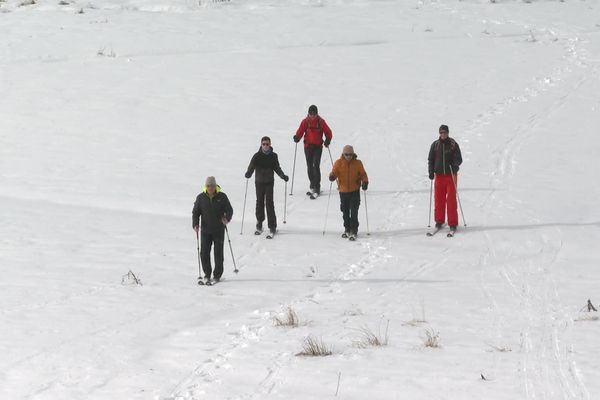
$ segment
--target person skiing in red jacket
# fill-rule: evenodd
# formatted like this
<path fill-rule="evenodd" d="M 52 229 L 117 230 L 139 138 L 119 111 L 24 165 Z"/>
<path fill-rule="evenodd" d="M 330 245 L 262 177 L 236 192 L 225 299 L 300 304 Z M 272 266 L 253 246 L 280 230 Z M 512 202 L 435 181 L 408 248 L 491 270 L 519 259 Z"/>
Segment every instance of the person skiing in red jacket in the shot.
<path fill-rule="evenodd" d="M 453 139 L 449 137 L 449 129 L 447 125 L 441 125 L 439 129 L 439 139 L 433 142 L 430 148 L 428 159 L 429 180 L 434 180 L 435 204 L 434 216 L 437 229 L 441 228 L 445 222 L 446 212 L 447 209 L 448 223 L 451 231 L 455 231 L 458 225 L 457 198 L 456 192 L 457 178 L 459 167 L 462 163 L 462 158 L 460 149 L 458 143 Z"/>
<path fill-rule="evenodd" d="M 318 110 L 316 105 L 311 105 L 308 110 L 308 114 L 306 118 L 302 120 L 296 133 L 293 137 L 294 142 L 298 143 L 304 136 L 304 149 L 307 165 L 308 176 L 310 183 L 310 192 L 314 195 L 320 194 L 321 173 L 320 168 L 320 164 L 322 153 L 322 146 L 328 147 L 332 139 L 332 132 L 325 120 L 318 115 Z"/>

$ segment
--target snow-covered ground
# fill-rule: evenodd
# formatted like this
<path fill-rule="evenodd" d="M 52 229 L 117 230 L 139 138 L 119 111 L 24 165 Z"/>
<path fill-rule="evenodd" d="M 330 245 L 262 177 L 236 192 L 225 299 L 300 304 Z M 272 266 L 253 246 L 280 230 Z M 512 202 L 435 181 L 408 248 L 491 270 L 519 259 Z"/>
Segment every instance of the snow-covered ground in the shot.
<path fill-rule="evenodd" d="M 31 6 L 15 0 L 0 1 L 0 399 L 328 399 L 597 399 L 600 395 L 600 322 L 596 313 L 581 311 L 588 301 L 600 304 L 600 221 L 597 144 L 600 119 L 600 4 L 596 1 L 502 1 L 234 0 L 224 3 L 176 0 L 38 0 Z M 339 238 L 342 228 L 337 192 L 310 201 L 304 194 L 308 185 L 302 151 L 298 151 L 293 196 L 287 196 L 287 224 L 283 224 L 284 183 L 275 182 L 280 235 L 270 242 L 254 235 L 254 187 L 250 183 L 244 216 L 245 169 L 262 136 L 269 135 L 286 173 L 291 176 L 295 149 L 291 137 L 312 102 L 333 129 L 332 157 L 339 158 L 343 144 L 353 144 L 372 182 L 362 204 L 359 239 L 354 243 Z M 229 230 L 239 272 L 236 276 L 227 244 L 225 281 L 211 288 L 196 286 L 198 271 L 195 233 L 191 230 L 191 207 L 207 175 L 215 175 L 235 208 Z M 429 206 L 427 151 L 443 122 L 464 151 L 458 189 L 467 224 L 454 238 L 426 237 Z M 318 338 L 333 349 L 331 357 L 298 357 L 306 337 Z M 388 346 L 360 348 L 365 331 L 389 335 Z M 290 307 L 299 316 L 298 328 L 276 327 L 273 321 Z M 129 285 L 122 279 L 131 269 L 144 286 Z M 439 337 L 440 348 L 425 347 L 427 333 Z M 325 151 L 321 168 L 325 176 L 332 165 Z"/>

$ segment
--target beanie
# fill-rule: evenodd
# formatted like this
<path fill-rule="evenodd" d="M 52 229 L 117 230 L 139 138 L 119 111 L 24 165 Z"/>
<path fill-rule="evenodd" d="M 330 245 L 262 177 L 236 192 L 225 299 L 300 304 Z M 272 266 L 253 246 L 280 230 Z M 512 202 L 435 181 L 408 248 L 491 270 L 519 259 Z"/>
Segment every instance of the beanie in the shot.
<path fill-rule="evenodd" d="M 206 178 L 205 185 L 207 187 L 212 187 L 210 186 L 216 187 L 217 185 L 216 180 L 214 176 L 210 176 Z"/>
<path fill-rule="evenodd" d="M 439 129 L 439 132 L 446 131 L 444 132 L 449 132 L 449 129 L 447 125 L 442 124 Z"/>
<path fill-rule="evenodd" d="M 316 115 L 318 114 L 318 110 L 316 105 L 311 105 L 308 110 L 308 114 L 311 115 Z"/>

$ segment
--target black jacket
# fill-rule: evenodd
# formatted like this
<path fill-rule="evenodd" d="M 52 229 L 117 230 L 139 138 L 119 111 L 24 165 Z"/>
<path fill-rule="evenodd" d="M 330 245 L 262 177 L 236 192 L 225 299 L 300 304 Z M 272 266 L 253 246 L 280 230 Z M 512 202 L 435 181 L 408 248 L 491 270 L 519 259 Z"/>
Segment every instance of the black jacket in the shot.
<path fill-rule="evenodd" d="M 231 220 L 233 213 L 232 207 L 226 194 L 220 191 L 220 187 L 217 187 L 217 191 L 211 200 L 206 190 L 198 195 L 194 204 L 192 215 L 192 227 L 197 226 L 201 216 L 200 227 L 201 231 L 207 233 L 217 233 L 223 231 L 225 228 L 221 220 L 223 216 L 229 221 Z"/>
<path fill-rule="evenodd" d="M 459 169 L 459 167 L 462 163 L 462 158 L 460 149 L 458 144 L 453 138 L 448 138 L 445 140 L 437 140 L 433 142 L 430 148 L 428 159 L 429 174 L 450 175 L 451 171 L 450 166 L 452 167 L 452 172 L 456 173 Z"/>
<path fill-rule="evenodd" d="M 251 160 L 246 173 L 246 177 L 250 177 L 256 169 L 255 183 L 269 183 L 274 182 L 274 171 L 283 179 L 285 175 L 280 166 L 277 154 L 274 152 L 272 147 L 270 147 L 270 153 L 264 153 L 261 149 L 256 153 L 253 156 Z"/>

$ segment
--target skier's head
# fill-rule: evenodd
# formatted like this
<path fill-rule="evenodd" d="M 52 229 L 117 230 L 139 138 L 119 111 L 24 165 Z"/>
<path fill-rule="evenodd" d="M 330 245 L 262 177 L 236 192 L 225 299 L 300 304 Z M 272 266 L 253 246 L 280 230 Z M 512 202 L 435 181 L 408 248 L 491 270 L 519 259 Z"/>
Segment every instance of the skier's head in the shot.
<path fill-rule="evenodd" d="M 272 150 L 271 145 L 271 141 L 269 137 L 267 136 L 265 136 L 261 138 L 261 145 L 260 149 L 263 153 L 267 154 L 271 152 Z"/>
<path fill-rule="evenodd" d="M 214 176 L 210 176 L 208 177 L 207 177 L 205 182 L 205 186 L 210 187 L 215 187 L 217 186 L 216 179 Z"/>
<path fill-rule="evenodd" d="M 342 154 L 345 159 L 348 160 L 352 159 L 354 155 L 354 151 L 353 146 L 349 145 L 345 145 L 343 148 Z"/>
<path fill-rule="evenodd" d="M 439 133 L 442 134 L 444 133 L 447 134 L 449 133 L 449 129 L 447 125 L 442 124 L 439 128 Z"/>
<path fill-rule="evenodd" d="M 318 114 L 318 110 L 317 106 L 313 104 L 314 105 L 310 105 L 308 109 L 308 114 L 313 117 L 314 117 Z"/>

